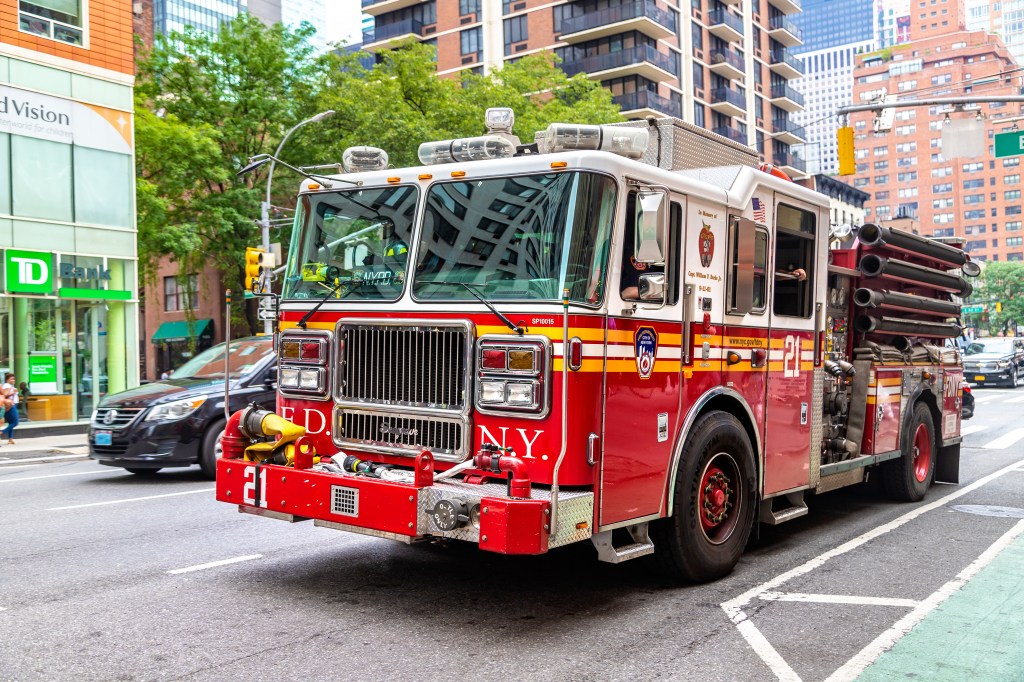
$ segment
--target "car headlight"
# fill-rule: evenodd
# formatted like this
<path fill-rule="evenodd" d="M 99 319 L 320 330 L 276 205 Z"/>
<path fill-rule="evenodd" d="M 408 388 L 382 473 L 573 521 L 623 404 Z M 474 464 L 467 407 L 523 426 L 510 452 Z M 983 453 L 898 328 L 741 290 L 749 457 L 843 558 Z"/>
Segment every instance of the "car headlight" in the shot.
<path fill-rule="evenodd" d="M 177 420 L 184 418 L 196 411 L 208 398 L 203 397 L 198 397 L 179 400 L 157 406 L 150 410 L 146 417 L 146 421 Z"/>
<path fill-rule="evenodd" d="M 996 367 L 999 369 L 1004 369 L 1008 368 L 1011 364 L 1007 361 L 1005 360 L 1001 360 L 996 363 Z"/>

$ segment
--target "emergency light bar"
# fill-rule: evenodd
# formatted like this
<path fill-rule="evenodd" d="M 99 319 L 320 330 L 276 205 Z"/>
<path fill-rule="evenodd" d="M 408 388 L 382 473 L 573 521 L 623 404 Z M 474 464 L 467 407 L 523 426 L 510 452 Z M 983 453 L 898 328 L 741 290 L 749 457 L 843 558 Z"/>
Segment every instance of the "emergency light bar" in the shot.
<path fill-rule="evenodd" d="M 419 146 L 418 155 L 420 162 L 425 165 L 505 158 L 513 157 L 517 148 L 514 143 L 498 135 L 485 135 L 477 137 L 424 143 Z"/>
<path fill-rule="evenodd" d="M 365 146 L 356 146 L 344 150 L 342 158 L 342 166 L 346 172 L 362 172 L 387 169 L 389 155 L 383 150 L 375 147 Z"/>
<path fill-rule="evenodd" d="M 548 153 L 575 150 L 596 150 L 607 151 L 633 159 L 640 159 L 646 150 L 649 138 L 648 129 L 598 125 L 583 125 L 555 123 L 549 125 L 544 134 L 545 149 Z"/>

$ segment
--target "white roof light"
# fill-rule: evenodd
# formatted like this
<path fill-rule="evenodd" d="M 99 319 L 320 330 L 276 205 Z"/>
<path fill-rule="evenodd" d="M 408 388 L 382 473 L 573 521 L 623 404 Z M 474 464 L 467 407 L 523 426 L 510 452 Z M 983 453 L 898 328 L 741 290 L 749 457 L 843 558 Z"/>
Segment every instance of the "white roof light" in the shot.
<path fill-rule="evenodd" d="M 511 133 L 515 119 L 514 111 L 510 108 L 504 107 L 494 107 L 486 109 L 485 116 L 485 123 L 489 133 Z"/>
<path fill-rule="evenodd" d="M 425 165 L 431 165 L 445 163 L 504 158 L 509 158 L 515 155 L 516 147 L 514 143 L 498 135 L 487 135 L 477 137 L 443 141 L 429 142 L 421 144 L 418 150 L 419 161 Z"/>
<path fill-rule="evenodd" d="M 633 159 L 640 159 L 646 150 L 649 138 L 648 128 L 635 127 L 567 124 L 553 123 L 544 132 L 544 148 L 548 153 L 575 150 L 598 150 L 607 151 Z"/>
<path fill-rule="evenodd" d="M 361 172 L 387 169 L 388 165 L 388 154 L 383 150 L 375 147 L 363 146 L 349 147 L 343 152 L 342 165 L 346 172 Z"/>

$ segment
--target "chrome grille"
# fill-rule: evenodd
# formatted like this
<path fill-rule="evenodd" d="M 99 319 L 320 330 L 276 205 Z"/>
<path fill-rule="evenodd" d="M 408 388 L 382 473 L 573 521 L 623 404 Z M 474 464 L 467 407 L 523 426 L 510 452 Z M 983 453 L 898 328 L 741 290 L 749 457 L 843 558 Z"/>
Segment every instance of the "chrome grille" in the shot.
<path fill-rule="evenodd" d="M 460 417 L 449 418 L 423 415 L 397 414 L 384 412 L 342 409 L 337 414 L 336 437 L 339 441 L 366 446 L 388 452 L 413 455 L 426 448 L 436 457 L 443 460 L 463 459 L 464 455 L 464 436 L 466 432 L 466 422 Z"/>
<path fill-rule="evenodd" d="M 465 411 L 468 406 L 468 365 L 470 357 L 467 326 L 461 323 L 456 326 L 432 325 L 342 324 L 338 329 L 339 357 L 338 400 L 366 404 L 391 405 Z"/>
<path fill-rule="evenodd" d="M 92 421 L 92 427 L 100 429 L 120 429 L 130 425 L 144 408 L 138 408 L 108 407 L 97 409 L 95 417 Z"/>

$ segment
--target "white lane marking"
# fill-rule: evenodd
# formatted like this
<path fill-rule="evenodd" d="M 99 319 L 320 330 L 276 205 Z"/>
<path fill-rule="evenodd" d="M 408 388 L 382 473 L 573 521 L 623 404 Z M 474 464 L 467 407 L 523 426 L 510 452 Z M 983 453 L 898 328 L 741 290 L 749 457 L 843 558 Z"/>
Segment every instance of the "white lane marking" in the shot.
<path fill-rule="evenodd" d="M 55 455 L 43 457 L 27 458 L 23 458 L 8 460 L 0 460 L 0 465 L 17 464 L 21 464 L 27 462 L 44 462 L 69 459 L 81 459 L 87 455 L 84 454 L 77 454 L 73 455 Z"/>
<path fill-rule="evenodd" d="M 975 395 L 975 403 L 985 403 L 1003 397 L 998 394 L 986 394 L 984 395 Z"/>
<path fill-rule="evenodd" d="M 996 439 L 989 442 L 981 447 L 985 449 L 998 450 L 1008 448 L 1024 438 L 1024 428 L 1018 428 L 1012 430 Z"/>
<path fill-rule="evenodd" d="M 67 473 L 9 479 L 0 479 L 0 483 L 7 483 L 45 479 L 59 477 L 89 475 L 98 475 L 119 474 L 123 473 L 123 470 L 101 470 L 94 471 Z"/>
<path fill-rule="evenodd" d="M 893 606 L 915 608 L 921 603 L 917 600 L 897 598 L 874 597 L 850 595 L 766 592 L 760 595 L 760 599 L 768 601 L 839 604 L 858 605 Z"/>
<path fill-rule="evenodd" d="M 227 565 L 257 559 L 263 557 L 260 554 L 237 557 L 178 569 L 168 570 L 167 574 L 175 575 Z"/>
<path fill-rule="evenodd" d="M 987 425 L 978 424 L 974 424 L 966 427 L 962 427 L 960 431 L 960 436 L 965 436 L 985 430 L 991 427 Z"/>
<path fill-rule="evenodd" d="M 818 568 L 831 559 L 852 551 L 870 541 L 902 526 L 922 515 L 949 503 L 1024 465 L 1024 460 L 1020 460 L 935 501 L 921 506 L 887 523 L 870 530 L 848 541 L 725 602 L 720 605 L 754 651 L 780 680 L 800 680 L 781 656 L 753 624 L 743 610 L 752 600 L 767 592 L 776 591 L 778 587 L 793 579 L 804 575 Z"/>
<path fill-rule="evenodd" d="M 1019 403 L 1024 402 L 1024 396 L 1022 396 L 1018 397 L 1012 398 L 1006 401 L 1008 403 Z"/>
<path fill-rule="evenodd" d="M 1024 531 L 1024 520 L 1021 520 L 989 547 L 973 562 L 955 577 L 926 598 L 916 608 L 879 636 L 828 678 L 826 682 L 843 682 L 854 679 L 861 673 L 885 651 L 889 649 L 900 639 L 907 634 L 926 616 L 954 593 L 958 591 L 988 564 Z"/>
<path fill-rule="evenodd" d="M 204 488 L 204 489 L 157 495 L 100 502 L 52 508 L 47 509 L 44 511 L 56 511 L 108 505 L 148 500 L 178 496 L 201 493 L 215 492 L 215 488 Z"/>

